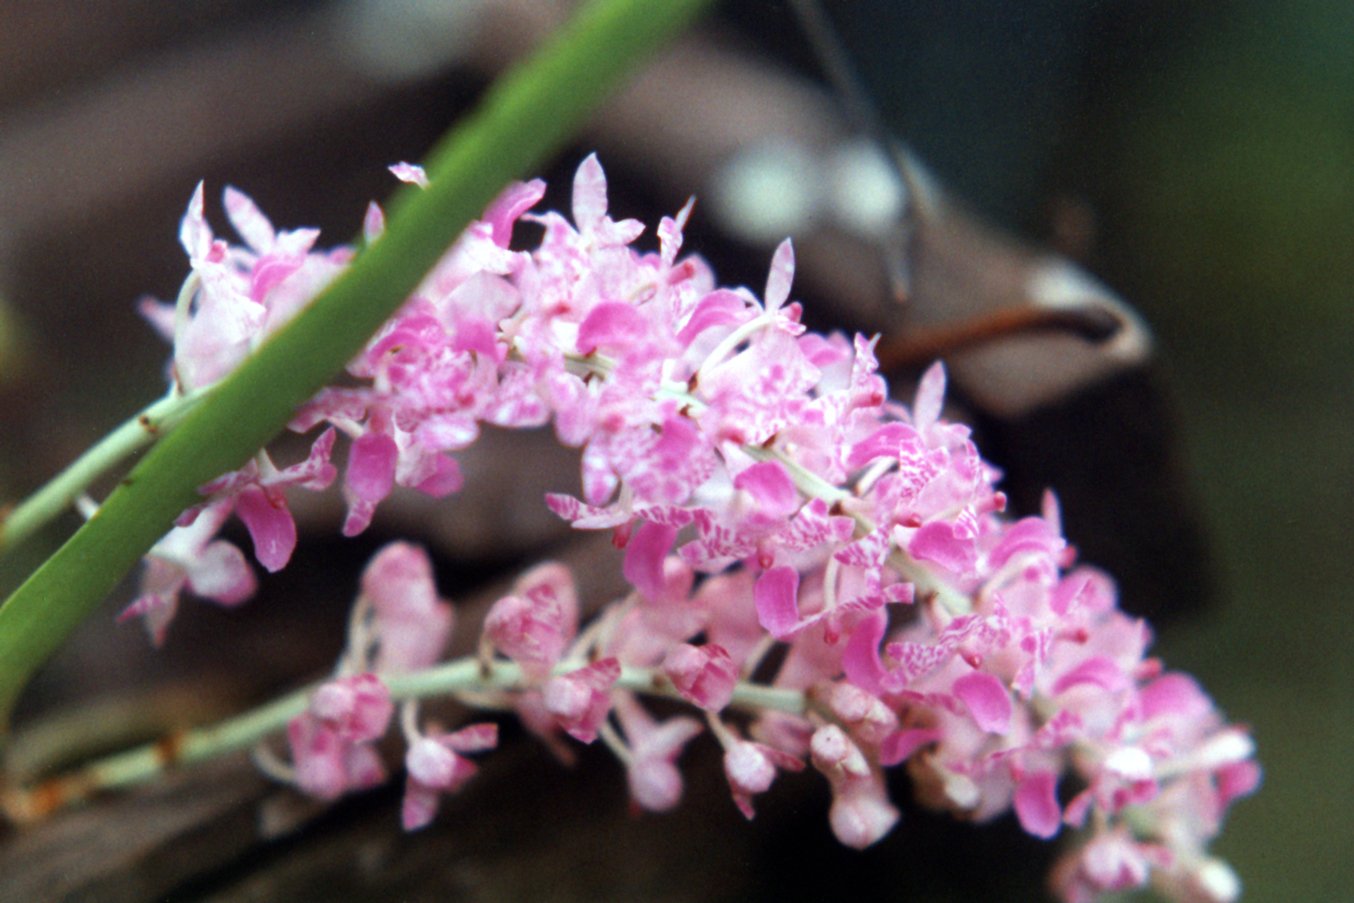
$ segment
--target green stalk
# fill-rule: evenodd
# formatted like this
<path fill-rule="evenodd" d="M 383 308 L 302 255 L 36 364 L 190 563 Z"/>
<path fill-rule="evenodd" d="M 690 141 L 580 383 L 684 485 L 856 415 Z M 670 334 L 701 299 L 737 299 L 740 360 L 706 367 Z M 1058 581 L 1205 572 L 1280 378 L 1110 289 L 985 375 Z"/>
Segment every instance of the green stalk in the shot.
<path fill-rule="evenodd" d="M 254 747 L 268 737 L 284 730 L 290 720 L 305 712 L 316 686 L 308 686 L 234 717 L 103 758 L 30 788 L 13 788 L 0 795 L 4 813 L 14 821 L 23 824 L 46 816 L 55 808 L 84 801 L 95 794 L 151 781 L 170 769 L 207 760 Z M 381 676 L 394 702 L 453 697 L 461 693 L 495 691 L 521 692 L 536 684 L 517 663 L 501 661 L 485 662 L 472 656 L 443 663 L 421 672 Z M 806 691 L 743 682 L 736 684 L 730 706 L 749 712 L 777 711 L 803 716 L 812 704 Z M 670 682 L 654 669 L 626 666 L 614 688 L 682 701 Z M 566 674 L 584 665 L 579 661 L 565 661 L 554 667 L 554 674 Z"/>
<path fill-rule="evenodd" d="M 511 179 L 524 177 L 560 148 L 626 74 L 693 19 L 711 0 L 593 0 L 532 59 L 497 82 L 475 113 L 448 133 L 426 163 L 432 186 L 425 190 L 405 189 L 393 204 L 386 233 L 312 304 L 204 399 L 179 427 L 158 443 L 108 498 L 97 513 L 0 606 L 0 725 L 7 726 L 13 703 L 29 677 L 169 528 L 177 515 L 200 499 L 196 488 L 245 461 L 283 428 L 297 408 L 335 375 L 403 301 L 458 234 Z"/>
<path fill-rule="evenodd" d="M 131 455 L 152 444 L 159 435 L 173 429 L 202 396 L 196 394 L 188 396 L 171 395 L 154 402 L 112 431 L 30 497 L 13 509 L 0 525 L 0 551 L 20 543 L 71 507 L 77 498 L 98 479 L 126 460 Z"/>

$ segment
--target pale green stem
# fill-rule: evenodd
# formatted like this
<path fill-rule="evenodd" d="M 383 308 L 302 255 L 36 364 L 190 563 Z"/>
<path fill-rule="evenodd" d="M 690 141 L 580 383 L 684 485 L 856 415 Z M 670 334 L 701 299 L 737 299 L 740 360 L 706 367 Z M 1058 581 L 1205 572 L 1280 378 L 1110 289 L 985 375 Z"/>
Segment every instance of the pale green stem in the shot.
<path fill-rule="evenodd" d="M 17 506 L 0 523 L 0 550 L 6 549 L 22 541 L 72 507 L 76 499 L 101 477 L 136 453 L 150 445 L 180 422 L 204 396 L 205 392 L 200 391 L 184 395 L 170 394 L 151 404 L 113 430 L 55 477 Z"/>
<path fill-rule="evenodd" d="M 710 371 L 717 367 L 744 341 L 774 322 L 774 318 L 770 315 L 763 313 L 752 320 L 739 326 L 717 344 L 715 348 L 709 353 L 694 375 L 694 384 L 700 385 L 708 381 Z"/>
<path fill-rule="evenodd" d="M 608 719 L 598 726 L 598 736 L 622 765 L 628 769 L 634 761 L 634 756 L 630 748 Z"/>
<path fill-rule="evenodd" d="M 88 798 L 98 792 L 122 788 L 152 780 L 170 768 L 195 763 L 253 747 L 269 736 L 284 730 L 288 722 L 306 711 L 314 686 L 309 686 L 242 714 L 211 725 L 191 730 L 93 762 L 28 790 L 8 790 L 3 797 L 4 811 L 15 821 L 29 821 L 46 815 L 56 808 Z M 535 685 L 517 663 L 498 661 L 487 664 L 475 656 L 467 656 L 420 672 L 381 676 L 393 700 L 400 702 L 495 691 L 521 692 Z M 734 689 L 731 706 L 751 712 L 773 710 L 795 715 L 807 714 L 810 703 L 804 691 L 740 682 Z M 680 696 L 659 670 L 625 666 L 614 688 L 679 700 Z M 587 664 L 573 659 L 556 665 L 554 674 L 567 673 Z"/>

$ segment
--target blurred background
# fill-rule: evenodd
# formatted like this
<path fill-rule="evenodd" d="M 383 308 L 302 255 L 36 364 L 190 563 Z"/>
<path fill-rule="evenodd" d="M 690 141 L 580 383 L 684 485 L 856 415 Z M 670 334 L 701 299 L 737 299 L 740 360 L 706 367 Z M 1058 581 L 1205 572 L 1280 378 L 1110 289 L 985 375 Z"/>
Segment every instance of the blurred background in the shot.
<path fill-rule="evenodd" d="M 687 247 L 710 258 L 723 281 L 761 287 L 773 241 L 794 233 L 803 268 L 797 289 L 814 323 L 905 334 L 908 322 L 965 316 L 962 297 L 920 291 L 926 261 L 968 260 L 984 273 L 1057 252 L 1095 276 L 1148 323 L 1150 356 L 1138 352 L 1092 365 L 1052 397 L 1024 407 L 986 398 L 979 380 L 954 390 L 976 422 L 985 454 L 1006 468 L 1017 507 L 1029 507 L 1046 484 L 1060 490 L 1066 529 L 1088 560 L 1105 565 L 1122 581 L 1125 606 L 1161 624 L 1155 649 L 1172 666 L 1194 673 L 1231 717 L 1253 725 L 1266 784 L 1256 797 L 1238 803 L 1216 850 L 1235 864 L 1250 900 L 1331 900 L 1345 897 L 1354 875 L 1354 629 L 1345 614 L 1345 587 L 1354 583 L 1354 8 L 1337 0 L 834 0 L 828 7 L 880 114 L 944 187 L 946 201 L 998 230 L 995 247 L 979 241 L 917 260 L 919 293 L 909 313 L 890 295 L 880 246 L 889 231 L 847 222 L 795 188 L 821 178 L 827 148 L 846 139 L 840 104 L 786 6 L 777 0 L 730 1 L 661 71 L 600 114 L 578 145 L 548 173 L 555 207 L 579 159 L 598 149 L 613 185 L 613 210 L 654 222 L 694 193 L 701 197 Z M 385 166 L 419 158 L 498 71 L 526 51 L 562 12 L 552 2 L 11 1 L 0 7 L 0 499 L 16 500 L 163 389 L 164 348 L 134 311 L 137 298 L 174 296 L 186 269 L 176 230 L 193 185 L 205 178 L 212 220 L 225 231 L 218 202 L 224 184 L 249 191 L 279 227 L 314 225 L 334 244 L 357 234 L 364 205 L 395 187 Z M 586 755 L 578 790 L 565 790 L 560 808 L 605 810 L 540 825 L 541 793 L 574 783 L 542 755 L 516 750 L 502 773 L 518 788 L 505 808 L 486 789 L 425 840 L 453 851 L 454 881 L 428 852 L 389 851 L 342 886 L 352 895 L 507 899 L 532 890 L 521 857 L 537 862 L 554 899 L 798 899 L 844 887 L 914 899 L 1037 899 L 1047 851 L 1005 826 L 981 831 L 911 811 L 885 848 L 860 858 L 832 850 L 823 840 L 824 799 L 805 783 L 741 827 L 720 787 L 714 756 L 693 756 L 692 796 L 670 819 L 628 821 L 613 764 Z M 391 514 L 357 543 L 309 540 L 259 600 L 234 613 L 189 603 L 165 649 L 110 619 L 128 598 L 112 598 L 42 677 L 25 704 L 35 721 L 80 701 L 160 698 L 152 687 L 180 687 L 189 718 L 261 697 L 324 669 L 339 645 L 345 607 L 364 557 L 425 510 Z M 319 897 L 358 822 L 393 834 L 392 797 L 341 808 L 287 842 L 183 865 L 158 884 L 130 884 L 135 856 L 107 868 L 102 879 L 176 899 L 244 899 L 262 887 Z M 569 462 L 526 439 L 467 467 L 490 488 L 431 527 L 447 595 L 467 593 L 544 548 L 571 555 L 550 519 L 507 518 L 501 491 L 539 497 L 535 484 L 518 485 L 521 461 L 549 460 L 568 489 Z M 73 520 L 0 562 L 0 589 L 9 590 Z M 334 537 L 332 510 L 309 511 L 315 536 Z M 1003 879 L 973 865 L 1034 861 Z M 856 209 L 893 196 L 873 182 Z M 755 145 L 764 168 L 733 167 Z M 759 197 L 772 200 L 751 225 L 745 215 Z"/>

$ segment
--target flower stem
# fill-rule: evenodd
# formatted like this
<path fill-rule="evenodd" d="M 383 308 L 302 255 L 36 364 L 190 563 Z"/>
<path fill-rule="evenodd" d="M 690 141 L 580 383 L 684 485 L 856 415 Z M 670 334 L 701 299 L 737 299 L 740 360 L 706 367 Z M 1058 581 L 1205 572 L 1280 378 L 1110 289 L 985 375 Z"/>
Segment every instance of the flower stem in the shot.
<path fill-rule="evenodd" d="M 185 395 L 170 394 L 151 404 L 123 423 L 86 451 L 74 462 L 10 512 L 0 523 L 0 552 L 20 543 L 70 507 L 78 496 L 89 489 L 93 482 L 135 453 L 148 446 L 177 425 L 203 397 L 203 392 Z"/>
<path fill-rule="evenodd" d="M 85 801 L 98 793 L 148 782 L 172 768 L 203 761 L 253 747 L 269 736 L 284 730 L 288 722 L 306 711 L 314 685 L 290 693 L 255 709 L 217 723 L 161 738 L 157 741 L 89 763 L 78 770 L 55 777 L 30 788 L 6 789 L 0 797 L 0 807 L 13 822 L 24 823 L 40 819 L 67 805 Z M 382 676 L 393 701 L 409 701 L 491 691 L 520 692 L 534 685 L 517 663 L 501 661 L 486 663 L 473 654 L 420 672 Z M 805 692 L 742 681 L 735 686 L 731 706 L 751 712 L 773 710 L 798 715 L 808 712 L 809 702 Z M 680 697 L 656 669 L 624 667 L 614 688 L 681 701 Z M 557 664 L 553 673 L 563 674 L 582 666 L 584 662 L 573 660 Z"/>

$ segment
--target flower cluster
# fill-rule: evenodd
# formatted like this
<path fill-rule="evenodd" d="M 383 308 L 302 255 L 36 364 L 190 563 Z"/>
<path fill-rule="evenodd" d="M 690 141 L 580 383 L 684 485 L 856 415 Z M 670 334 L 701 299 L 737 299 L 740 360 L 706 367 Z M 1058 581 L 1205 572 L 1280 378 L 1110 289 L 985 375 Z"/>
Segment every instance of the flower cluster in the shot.
<path fill-rule="evenodd" d="M 526 726 L 559 750 L 601 738 L 624 764 L 635 805 L 658 812 L 677 804 L 683 789 L 676 761 L 685 745 L 706 731 L 721 745 L 733 801 L 748 818 L 778 773 L 812 766 L 832 785 L 831 827 L 842 843 L 863 848 L 885 835 L 900 817 L 885 788 L 884 769 L 907 767 L 922 803 L 982 822 L 1012 809 L 1026 832 L 1049 839 L 1067 825 L 1084 831 L 1054 875 L 1059 895 L 1073 901 L 1150 883 L 1182 899 L 1229 900 L 1240 891 L 1234 874 L 1206 851 L 1230 802 L 1254 789 L 1260 777 L 1246 730 L 1226 724 L 1196 682 L 1148 657 L 1149 629 L 1118 610 L 1111 581 L 1074 561 L 1050 495 L 1040 516 L 1008 519 L 996 469 L 981 458 L 966 428 L 941 418 L 945 375 L 938 365 L 925 374 L 911 408 L 890 401 L 868 338 L 809 333 L 789 295 L 795 260 L 788 241 L 775 252 L 764 294 L 718 286 L 700 259 L 678 257 L 689 207 L 659 223 L 657 252 L 634 251 L 641 224 L 609 218 L 602 167 L 590 156 L 575 176 L 572 218 L 530 212 L 545 190 L 540 181 L 511 186 L 446 254 L 413 296 L 348 366 L 350 380 L 321 392 L 294 417 L 295 431 L 322 429 L 305 461 L 279 469 L 266 455 L 203 488 L 206 500 L 152 552 L 144 593 L 128 611 L 146 615 L 158 641 L 183 587 L 229 605 L 250 593 L 253 579 L 238 552 L 212 535 L 233 510 L 245 524 L 265 568 L 283 567 L 296 540 L 285 490 L 323 488 L 338 476 L 330 460 L 338 435 L 347 436 L 345 535 L 361 532 L 396 485 L 443 497 L 462 483 L 454 454 L 474 442 L 482 425 L 553 428 L 562 444 L 581 449 L 581 494 L 549 496 L 547 505 L 577 528 L 612 531 L 631 590 L 582 631 L 572 575 L 557 563 L 533 569 L 490 611 L 481 639 L 475 699 L 513 706 Z M 413 546 L 384 549 L 366 573 L 344 662 L 288 730 L 296 784 L 326 799 L 381 778 L 373 741 L 386 731 L 394 709 L 385 681 L 435 666 L 452 627 L 451 609 L 437 598 L 426 556 Z M 198 189 L 181 232 L 194 271 L 176 307 L 147 308 L 174 343 L 173 379 L 185 390 L 209 386 L 319 289 L 347 259 L 347 252 L 314 253 L 312 231 L 278 233 L 242 194 L 227 192 L 226 211 L 248 247 L 235 249 L 212 237 Z M 405 703 L 406 828 L 428 823 L 441 793 L 456 791 L 475 770 L 466 755 L 496 745 L 492 724 L 424 732 L 414 703 Z M 700 715 L 657 720 L 643 702 L 647 692 L 683 699 Z M 513 225 L 526 217 L 544 231 L 534 249 L 513 250 Z M 381 214 L 371 208 L 367 238 L 379 242 Z M 422 172 L 404 165 L 395 174 L 417 184 Z"/>

